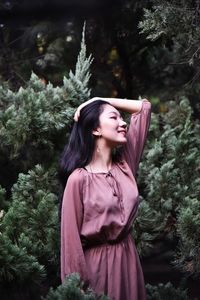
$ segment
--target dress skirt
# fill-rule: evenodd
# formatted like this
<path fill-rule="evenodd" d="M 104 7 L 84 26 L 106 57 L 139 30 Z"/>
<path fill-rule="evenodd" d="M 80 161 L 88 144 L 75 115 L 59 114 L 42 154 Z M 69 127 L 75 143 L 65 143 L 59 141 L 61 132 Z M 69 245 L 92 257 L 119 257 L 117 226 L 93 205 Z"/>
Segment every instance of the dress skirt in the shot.
<path fill-rule="evenodd" d="M 85 255 L 86 264 L 89 271 L 91 277 L 90 282 L 93 289 L 99 295 L 104 293 L 110 296 L 110 300 L 136 300 L 134 299 L 142 300 L 146 300 L 146 293 L 144 287 L 144 283 L 143 274 L 140 263 L 136 248 L 133 240 L 130 233 L 124 240 L 118 243 L 112 245 L 108 244 L 99 245 L 86 250 Z"/>

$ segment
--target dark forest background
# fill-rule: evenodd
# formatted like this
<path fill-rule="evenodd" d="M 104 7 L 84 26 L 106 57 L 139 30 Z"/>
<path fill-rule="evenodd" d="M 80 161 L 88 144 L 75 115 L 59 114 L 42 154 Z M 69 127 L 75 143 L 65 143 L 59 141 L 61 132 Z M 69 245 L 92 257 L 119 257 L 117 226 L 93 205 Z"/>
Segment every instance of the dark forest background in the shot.
<path fill-rule="evenodd" d="M 94 59 L 91 84 L 94 95 L 102 94 L 123 97 L 137 98 L 141 94 L 161 98 L 162 102 L 183 92 L 188 94 L 192 103 L 197 102 L 199 73 L 198 64 L 199 51 L 198 46 L 199 12 L 198 1 L 166 1 L 162 2 L 156 1 L 100 1 L 96 0 L 78 1 L 14 1 L 0 1 L 0 18 L 1 56 L 0 60 L 1 74 L 1 80 L 6 80 L 14 88 L 24 85 L 30 77 L 32 69 L 44 82 L 50 81 L 55 85 L 61 85 L 64 76 L 74 67 L 79 48 L 83 22 L 87 20 L 86 35 L 88 53 L 92 53 Z M 159 19 L 155 13 L 151 15 L 152 21 L 149 14 L 145 24 L 144 9 L 151 9 L 156 2 L 160 9 Z M 148 31 L 157 31 L 154 37 L 148 36 Z M 181 23 L 176 19 L 181 18 Z"/>

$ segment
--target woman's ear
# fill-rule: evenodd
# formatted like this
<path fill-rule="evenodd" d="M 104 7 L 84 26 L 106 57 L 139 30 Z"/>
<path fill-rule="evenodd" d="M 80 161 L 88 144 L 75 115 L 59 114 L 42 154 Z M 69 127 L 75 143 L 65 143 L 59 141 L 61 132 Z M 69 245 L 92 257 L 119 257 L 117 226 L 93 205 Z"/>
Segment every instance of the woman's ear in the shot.
<path fill-rule="evenodd" d="M 101 133 L 99 128 L 98 128 L 94 130 L 93 129 L 92 133 L 94 136 L 99 137 L 101 136 Z"/>

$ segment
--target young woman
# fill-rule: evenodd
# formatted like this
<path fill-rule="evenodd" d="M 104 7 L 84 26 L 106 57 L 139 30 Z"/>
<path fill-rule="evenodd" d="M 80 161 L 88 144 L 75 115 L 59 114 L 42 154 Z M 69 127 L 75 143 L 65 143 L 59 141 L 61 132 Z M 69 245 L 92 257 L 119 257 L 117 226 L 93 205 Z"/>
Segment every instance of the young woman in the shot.
<path fill-rule="evenodd" d="M 143 150 L 150 122 L 151 103 L 147 100 L 129 100 L 110 98 L 93 98 L 79 106 L 74 117 L 75 122 L 70 136 L 69 143 L 65 149 L 61 161 L 61 166 L 65 188 L 62 205 L 61 226 L 61 276 L 62 282 L 69 273 L 78 272 L 83 280 L 98 294 L 106 293 L 111 300 L 142 300 L 146 299 L 145 289 L 142 270 L 131 232 L 133 222 L 136 216 L 139 202 L 137 185 L 135 178 L 139 163 Z M 118 109 L 132 114 L 129 130 Z"/>

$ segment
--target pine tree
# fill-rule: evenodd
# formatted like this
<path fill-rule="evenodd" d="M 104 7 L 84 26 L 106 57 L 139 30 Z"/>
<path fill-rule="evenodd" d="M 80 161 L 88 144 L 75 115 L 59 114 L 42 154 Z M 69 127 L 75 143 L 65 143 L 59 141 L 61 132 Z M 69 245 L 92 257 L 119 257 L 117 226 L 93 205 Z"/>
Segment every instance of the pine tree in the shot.
<path fill-rule="evenodd" d="M 189 300 L 186 290 L 180 288 L 176 288 L 169 282 L 166 284 L 160 284 L 156 286 L 152 286 L 149 284 L 147 284 L 147 300 L 167 300 L 171 299 L 176 300 Z"/>
<path fill-rule="evenodd" d="M 58 158 L 67 138 L 66 134 L 71 124 L 76 106 L 90 96 L 88 85 L 90 74 L 89 70 L 92 60 L 91 56 L 87 59 L 86 54 L 85 37 L 83 32 L 81 47 L 76 66 L 75 74 L 70 72 L 69 79 L 65 78 L 63 86 L 54 88 L 50 83 L 46 85 L 33 73 L 26 87 L 22 88 L 15 92 L 11 91 L 6 84 L 0 87 L 0 136 L 2 141 L 0 146 L 1 180 L 0 198 L 0 275 L 1 297 L 7 298 L 26 299 L 30 293 L 34 299 L 39 299 L 41 293 L 45 293 L 50 285 L 55 285 L 59 283 L 59 231 L 58 210 L 59 184 L 57 178 L 57 172 Z"/>
<path fill-rule="evenodd" d="M 93 300 L 97 299 L 95 293 L 90 288 L 84 289 L 84 285 L 83 282 L 81 282 L 79 274 L 75 273 L 71 274 L 72 275 L 67 276 L 63 284 L 60 286 L 55 290 L 51 288 L 48 294 L 45 298 L 41 298 L 44 300 Z M 98 299 L 102 300 L 110 300 L 105 295 L 101 295 Z"/>
<path fill-rule="evenodd" d="M 200 243 L 199 245 L 200 187 L 200 121 L 194 119 L 193 112 L 187 98 L 183 97 L 177 102 L 171 100 L 168 104 L 168 112 L 157 115 L 153 113 L 148 142 L 145 151 L 145 158 L 140 165 L 138 181 L 141 193 L 142 200 L 140 207 L 140 211 L 134 227 L 134 235 L 139 249 L 143 255 L 149 256 L 155 253 L 158 255 L 164 252 L 171 264 L 183 272 L 183 277 L 187 277 L 192 276 L 199 279 Z"/>
<path fill-rule="evenodd" d="M 154 54 L 149 60 L 157 60 L 157 64 L 164 68 L 164 73 L 169 73 L 166 79 L 168 82 L 168 88 L 171 89 L 175 84 L 174 95 L 178 89 L 179 97 L 183 90 L 189 95 L 194 95 L 193 101 L 198 102 L 199 88 L 199 81 L 198 81 L 200 69 L 199 68 L 199 42 L 200 24 L 199 19 L 200 9 L 200 5 L 199 1 L 184 0 L 182 1 L 177 1 L 150 0 L 148 8 L 144 8 L 144 15 L 138 26 L 140 30 L 149 41 L 156 42 Z M 163 78 L 159 83 L 162 84 Z M 164 91 L 164 93 L 168 93 L 168 91 Z M 166 63 L 163 65 L 163 60 Z M 160 74 L 159 75 L 159 79 L 161 79 Z M 170 79 L 170 73 L 172 78 Z"/>

